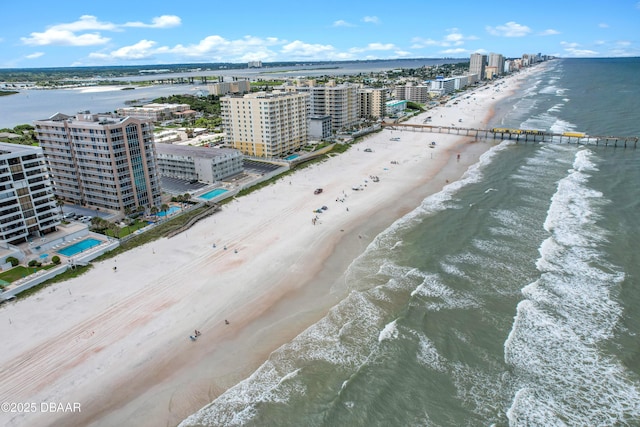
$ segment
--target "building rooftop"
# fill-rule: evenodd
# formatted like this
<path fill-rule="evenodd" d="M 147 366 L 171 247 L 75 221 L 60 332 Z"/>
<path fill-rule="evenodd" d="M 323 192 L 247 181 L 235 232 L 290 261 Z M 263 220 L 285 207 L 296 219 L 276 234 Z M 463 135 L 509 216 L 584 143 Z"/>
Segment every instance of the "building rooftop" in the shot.
<path fill-rule="evenodd" d="M 213 148 L 182 145 L 177 145 L 166 143 L 156 143 L 156 153 L 161 154 L 183 156 L 206 158 L 212 158 L 231 155 L 239 154 L 238 150 L 227 148 Z"/>

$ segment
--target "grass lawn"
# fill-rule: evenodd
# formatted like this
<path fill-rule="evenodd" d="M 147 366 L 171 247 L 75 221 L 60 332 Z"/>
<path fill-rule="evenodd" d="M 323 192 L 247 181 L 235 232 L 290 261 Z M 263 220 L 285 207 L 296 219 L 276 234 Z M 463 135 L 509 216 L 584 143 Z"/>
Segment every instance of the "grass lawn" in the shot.
<path fill-rule="evenodd" d="M 37 271 L 49 269 L 55 267 L 55 265 L 47 265 L 40 267 L 26 267 L 19 265 L 7 271 L 0 273 L 0 279 L 9 282 L 15 281 L 32 274 Z"/>

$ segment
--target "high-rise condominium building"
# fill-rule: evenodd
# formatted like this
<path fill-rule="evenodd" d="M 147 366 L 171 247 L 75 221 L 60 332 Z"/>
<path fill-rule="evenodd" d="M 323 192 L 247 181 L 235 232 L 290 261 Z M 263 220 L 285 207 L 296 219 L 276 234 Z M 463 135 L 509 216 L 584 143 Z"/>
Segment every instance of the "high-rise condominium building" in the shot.
<path fill-rule="evenodd" d="M 288 93 L 276 91 L 270 93 L 262 92 L 247 94 L 243 96 L 226 96 L 221 98 L 221 107 L 226 144 L 241 151 L 247 155 L 270 158 L 279 157 L 298 150 L 307 143 L 307 130 L 309 113 L 308 106 L 308 94 L 300 93 Z"/>
<path fill-rule="evenodd" d="M 485 69 L 487 62 L 487 56 L 477 53 L 473 53 L 470 57 L 470 63 L 469 74 L 477 74 L 480 80 L 483 80 L 485 77 Z"/>
<path fill-rule="evenodd" d="M 12 244 L 23 243 L 32 238 L 54 231 L 59 222 L 59 217 L 51 183 L 48 174 L 42 149 L 38 147 L 27 146 L 16 144 L 0 143 L 0 241 Z"/>
<path fill-rule="evenodd" d="M 70 203 L 117 212 L 136 209 L 140 207 L 161 206 L 161 194 L 153 134 L 153 125 L 149 122 L 128 117 L 124 118 L 92 114 L 87 111 L 78 114 L 74 117 L 58 113 L 48 119 L 35 122 L 36 131 L 48 165 L 56 196 Z"/>
<path fill-rule="evenodd" d="M 359 117 L 366 118 L 381 118 L 385 117 L 386 113 L 385 109 L 386 105 L 386 89 L 382 88 L 364 88 L 358 90 L 359 102 L 360 110 Z"/>
<path fill-rule="evenodd" d="M 495 67 L 495 73 L 499 75 L 501 75 L 505 73 L 505 59 L 503 55 L 495 53 L 490 53 L 489 55 L 488 62 L 488 66 L 491 67 Z"/>
<path fill-rule="evenodd" d="M 284 89 L 290 92 L 305 93 L 309 94 L 310 115 L 315 116 L 325 116 L 327 115 L 331 117 L 332 129 L 334 133 L 353 126 L 357 124 L 360 116 L 360 108 L 358 100 L 358 86 L 353 84 L 346 83 L 337 85 L 333 80 L 322 86 L 316 86 L 314 80 Z"/>

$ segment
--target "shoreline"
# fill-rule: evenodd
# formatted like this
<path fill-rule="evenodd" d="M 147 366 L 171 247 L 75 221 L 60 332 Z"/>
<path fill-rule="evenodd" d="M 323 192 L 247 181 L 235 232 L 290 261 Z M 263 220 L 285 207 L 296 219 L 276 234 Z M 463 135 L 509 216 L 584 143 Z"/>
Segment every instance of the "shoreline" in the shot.
<path fill-rule="evenodd" d="M 6 425 L 38 425 L 44 415 L 49 425 L 110 425 L 125 422 L 141 425 L 176 424 L 255 371 L 274 350 L 322 317 L 340 298 L 342 290 L 333 288 L 353 259 L 362 253 L 373 238 L 446 184 L 460 178 L 493 144 L 486 142 L 469 143 L 470 137 L 384 130 L 365 139 L 345 153 L 292 175 L 289 185 L 285 179 L 230 204 L 220 212 L 176 237 L 151 243 L 98 265 L 82 277 L 53 286 L 29 299 L 0 310 L 0 323 L 15 319 L 0 335 L 11 343 L 0 362 L 11 375 L 0 388 L 4 400 L 79 401 L 84 406 L 79 414 L 38 414 L 10 419 Z M 512 93 L 501 93 L 494 101 L 487 92 L 479 109 L 485 113 L 482 120 L 475 120 L 462 105 L 437 109 L 449 117 L 434 118 L 434 124 L 448 124 L 453 114 L 464 118 L 465 126 L 489 121 L 493 105 Z M 365 191 L 349 191 L 345 196 L 349 209 L 331 200 L 369 174 L 380 174 L 381 183 L 369 183 Z M 311 209 L 320 203 L 330 206 L 317 225 L 311 225 Z M 186 339 L 194 327 L 204 332 L 196 344 Z M 311 194 L 317 185 L 326 189 L 322 197 Z M 439 141 L 436 149 L 428 149 L 426 139 Z M 515 87 L 522 73 L 506 79 Z M 402 142 L 392 143 L 388 139 L 400 132 Z M 398 165 L 388 165 L 392 154 L 401 160 Z M 117 276 L 109 272 L 114 262 L 119 266 Z M 33 320 L 24 311 L 41 313 Z M 372 146 L 374 153 L 362 152 L 365 146 Z M 231 319 L 231 325 L 224 326 L 223 319 Z M 11 338 L 18 328 L 20 339 Z"/>

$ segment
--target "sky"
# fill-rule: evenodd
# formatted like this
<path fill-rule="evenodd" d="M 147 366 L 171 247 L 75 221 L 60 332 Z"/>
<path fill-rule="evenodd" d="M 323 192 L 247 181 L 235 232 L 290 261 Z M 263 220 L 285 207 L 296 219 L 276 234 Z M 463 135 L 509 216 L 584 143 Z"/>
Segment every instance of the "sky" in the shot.
<path fill-rule="evenodd" d="M 213 1 L 205 2 L 86 1 L 69 0 L 62 3 L 37 0 L 26 3 L 12 1 L 2 4 L 3 23 L 0 29 L 0 68 L 28 68 L 229 62 L 234 63 L 288 61 L 301 62 L 412 58 L 468 58 L 471 53 L 499 53 L 508 58 L 519 57 L 526 53 L 539 53 L 561 57 L 617 57 L 640 56 L 640 0 L 542 0 L 442 1 L 420 0 L 391 1 L 331 0 L 311 2 L 274 0 Z"/>

